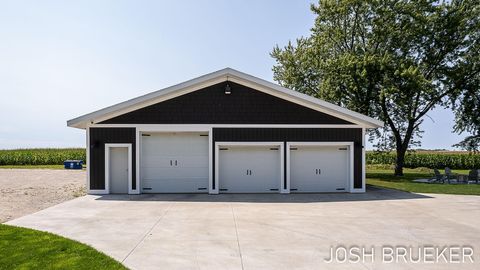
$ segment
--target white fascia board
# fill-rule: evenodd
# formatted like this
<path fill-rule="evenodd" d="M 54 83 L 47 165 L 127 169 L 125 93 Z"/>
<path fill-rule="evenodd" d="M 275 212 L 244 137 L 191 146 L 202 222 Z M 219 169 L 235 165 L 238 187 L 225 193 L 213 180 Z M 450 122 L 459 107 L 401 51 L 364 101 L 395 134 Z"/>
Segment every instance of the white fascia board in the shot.
<path fill-rule="evenodd" d="M 227 79 L 236 82 L 290 101 L 337 117 L 354 123 L 366 128 L 375 128 L 383 126 L 383 122 L 327 102 L 283 87 L 267 81 L 230 68 L 226 68 L 221 70 L 160 90 L 111 106 L 105 108 L 67 121 L 67 126 L 85 129 L 89 123 L 97 123 L 114 117 L 123 114 L 182 95 L 225 81 Z"/>
<path fill-rule="evenodd" d="M 249 81 L 255 82 L 261 86 L 267 87 L 275 90 L 288 96 L 291 96 L 297 98 L 302 101 L 307 101 L 320 106 L 325 109 L 324 112 L 337 114 L 341 114 L 350 119 L 345 119 L 351 121 L 351 117 L 364 123 L 365 121 L 366 127 L 376 128 L 384 125 L 385 124 L 381 121 L 359 113 L 352 111 L 331 103 L 325 101 L 281 86 L 276 84 L 253 76 L 236 70 L 231 69 L 230 77 L 235 75 L 242 79 Z"/>
<path fill-rule="evenodd" d="M 115 112 L 118 115 L 140 108 L 150 105 L 148 101 L 154 104 L 158 102 L 157 99 L 182 90 L 193 88 L 191 92 L 214 84 L 223 81 L 222 74 L 226 72 L 227 69 L 223 69 L 218 71 L 198 77 L 194 79 L 156 91 L 119 103 L 93 112 L 67 121 L 67 127 L 85 128 L 88 123 L 97 122 L 99 118 L 108 116 L 107 119 L 115 116 Z M 125 109 L 133 108 L 127 111 Z M 183 94 L 188 93 L 186 90 Z"/>

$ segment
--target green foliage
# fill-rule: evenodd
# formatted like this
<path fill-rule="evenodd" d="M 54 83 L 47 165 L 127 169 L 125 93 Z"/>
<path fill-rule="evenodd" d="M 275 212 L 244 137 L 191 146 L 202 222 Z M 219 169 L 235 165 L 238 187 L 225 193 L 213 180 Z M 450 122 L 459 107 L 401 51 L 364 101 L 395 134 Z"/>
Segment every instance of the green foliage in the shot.
<path fill-rule="evenodd" d="M 88 246 L 72 240 L 49 233 L 23 228 L 0 224 L 0 270 L 7 269 L 106 269 L 127 269 L 122 264 Z"/>
<path fill-rule="evenodd" d="M 479 135 L 469 136 L 465 137 L 462 141 L 458 143 L 453 145 L 453 147 L 456 147 L 470 152 L 474 154 L 476 154 L 480 151 L 480 126 L 479 124 L 478 131 L 475 132 L 479 134 Z M 480 105 L 479 103 L 479 109 L 478 109 L 480 112 Z M 478 117 L 480 118 L 480 113 L 478 113 L 479 115 Z M 480 104 L 480 100 L 479 98 L 479 102 Z"/>
<path fill-rule="evenodd" d="M 83 160 L 85 165 L 86 153 L 85 149 L 81 148 L 66 148 L 62 149 L 52 148 L 47 148 L 43 149 L 37 148 L 39 149 L 26 149 L 4 150 L 0 150 L 0 165 L 61 165 L 66 160 Z"/>
<path fill-rule="evenodd" d="M 417 139 L 421 134 L 420 126 L 426 114 L 436 107 L 447 107 L 455 104 L 459 97 L 469 97 L 468 92 L 478 93 L 480 42 L 480 5 L 478 1 L 387 0 L 383 1 L 373 0 L 322 0 L 310 8 L 317 16 L 310 36 L 298 39 L 295 44 L 291 43 L 282 48 L 276 45 L 271 54 L 277 64 L 273 67 L 274 79 L 284 86 L 331 102 L 384 121 L 385 125 L 384 134 L 372 132 L 381 142 L 380 147 L 390 149 L 397 149 L 396 174 L 402 175 L 403 158 L 409 146 L 420 144 Z M 474 111 L 472 105 L 463 109 Z"/>
<path fill-rule="evenodd" d="M 405 157 L 405 167 L 410 168 L 419 168 L 421 167 L 442 169 L 446 167 L 454 169 L 480 169 L 480 155 L 475 155 L 459 153 L 407 153 Z M 395 164 L 396 154 L 391 152 L 366 152 L 366 164 L 391 165 Z"/>

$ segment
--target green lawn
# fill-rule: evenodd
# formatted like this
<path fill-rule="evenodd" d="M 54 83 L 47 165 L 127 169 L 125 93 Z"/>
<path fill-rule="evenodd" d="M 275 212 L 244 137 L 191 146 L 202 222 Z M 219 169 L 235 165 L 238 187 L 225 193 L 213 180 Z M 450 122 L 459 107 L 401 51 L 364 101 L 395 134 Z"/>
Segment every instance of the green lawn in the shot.
<path fill-rule="evenodd" d="M 412 182 L 413 179 L 430 178 L 433 176 L 433 170 L 426 168 L 408 169 L 404 169 L 404 176 L 400 177 L 393 176 L 393 170 L 380 166 L 367 166 L 366 176 L 367 178 L 367 184 L 375 186 L 400 190 L 411 192 L 422 193 L 456 194 L 473 195 L 480 195 L 480 184 L 433 184 L 420 183 Z M 453 170 L 454 173 L 468 174 L 468 170 Z"/>
<path fill-rule="evenodd" d="M 0 224 L 0 269 L 93 269 L 127 269 L 123 265 L 104 254 L 84 244 L 49 233 L 28 229 Z"/>

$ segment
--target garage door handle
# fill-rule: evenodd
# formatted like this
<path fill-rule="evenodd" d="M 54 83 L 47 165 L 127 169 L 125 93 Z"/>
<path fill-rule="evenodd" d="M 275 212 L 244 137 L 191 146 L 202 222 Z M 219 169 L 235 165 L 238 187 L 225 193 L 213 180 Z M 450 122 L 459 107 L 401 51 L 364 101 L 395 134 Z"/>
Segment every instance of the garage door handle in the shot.
<path fill-rule="evenodd" d="M 316 169 L 316 175 L 320 175 L 321 173 L 321 169 Z"/>
<path fill-rule="evenodd" d="M 172 167 L 172 160 L 170 160 L 170 164 Z"/>
<path fill-rule="evenodd" d="M 177 160 L 175 160 L 175 166 L 177 166 Z"/>

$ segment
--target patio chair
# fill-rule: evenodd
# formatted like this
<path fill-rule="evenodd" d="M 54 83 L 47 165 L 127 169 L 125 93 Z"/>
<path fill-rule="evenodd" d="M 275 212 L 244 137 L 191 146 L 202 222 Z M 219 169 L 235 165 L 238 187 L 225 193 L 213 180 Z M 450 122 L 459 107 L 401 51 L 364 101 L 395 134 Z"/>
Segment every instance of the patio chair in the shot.
<path fill-rule="evenodd" d="M 445 181 L 445 175 L 441 174 L 439 170 L 438 169 L 434 169 L 434 175 L 431 179 L 430 178 L 428 182 L 431 183 L 444 183 Z"/>
<path fill-rule="evenodd" d="M 449 167 L 445 167 L 445 179 L 449 184 L 453 182 L 453 181 L 450 180 L 455 180 L 456 182 L 456 174 L 453 173 Z"/>
<path fill-rule="evenodd" d="M 477 185 L 479 182 L 479 178 L 480 178 L 479 174 L 480 172 L 479 172 L 480 170 L 473 169 L 469 171 L 467 183 L 468 182 L 469 184 L 471 180 L 472 182 L 474 181 Z"/>

